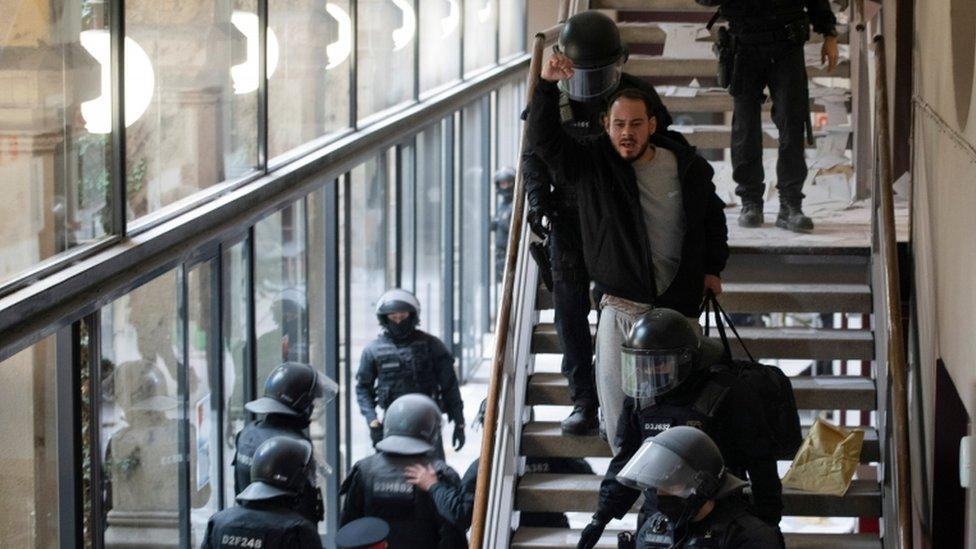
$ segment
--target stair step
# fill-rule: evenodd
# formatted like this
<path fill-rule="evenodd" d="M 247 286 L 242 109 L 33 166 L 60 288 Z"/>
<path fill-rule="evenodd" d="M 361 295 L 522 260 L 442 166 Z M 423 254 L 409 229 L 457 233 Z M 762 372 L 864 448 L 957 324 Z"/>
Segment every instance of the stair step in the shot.
<path fill-rule="evenodd" d="M 724 149 L 730 147 L 731 139 L 731 126 L 721 125 L 686 125 L 672 124 L 669 129 L 683 134 L 690 144 L 702 150 Z M 774 124 L 763 125 L 762 137 L 763 141 L 763 148 L 774 149 L 780 145 Z M 828 132 L 820 131 L 814 131 L 815 141 L 829 136 Z M 817 146 L 805 142 L 808 149 L 813 149 Z M 843 131 L 842 125 L 835 131 Z M 848 139 L 848 149 L 850 141 Z"/>
<path fill-rule="evenodd" d="M 715 8 L 706 7 L 698 4 L 693 0 L 591 0 L 589 9 L 656 11 L 704 12 L 714 13 Z"/>
<path fill-rule="evenodd" d="M 724 282 L 720 301 L 728 313 L 758 313 L 781 312 L 824 313 L 842 312 L 847 313 L 872 313 L 872 299 L 870 287 L 865 284 L 796 284 L 744 283 Z M 553 305 L 552 294 L 544 286 L 540 286 L 537 295 L 536 308 L 540 310 L 551 309 Z"/>
<path fill-rule="evenodd" d="M 798 408 L 802 410 L 874 410 L 876 405 L 875 383 L 870 378 L 851 376 L 797 376 L 790 378 Z M 527 405 L 571 405 L 566 377 L 559 373 L 540 373 L 531 374 L 526 396 Z"/>
<path fill-rule="evenodd" d="M 732 99 L 726 91 L 700 90 L 693 96 L 677 96 L 674 91 L 671 95 L 665 95 L 668 91 L 658 86 L 658 92 L 662 100 L 672 114 L 677 113 L 731 113 L 733 109 Z M 825 112 L 825 106 L 810 99 L 810 112 Z M 762 105 L 763 111 L 771 111 L 772 101 L 765 101 Z"/>
<path fill-rule="evenodd" d="M 666 31 L 656 22 L 618 22 L 617 26 L 620 31 L 622 40 L 629 45 L 636 44 L 664 44 L 666 40 Z M 838 44 L 848 44 L 849 40 L 846 25 L 837 25 Z M 822 43 L 822 35 L 812 32 L 810 39 L 811 43 Z M 713 27 L 709 38 L 701 41 L 715 41 L 718 31 L 718 27 Z M 699 26 L 704 29 L 704 25 Z"/>
<path fill-rule="evenodd" d="M 636 55 L 630 55 L 623 70 L 633 75 L 643 77 L 661 77 L 714 78 L 717 70 L 717 62 L 714 58 L 710 59 L 690 59 L 668 58 L 651 55 Z M 848 78 L 850 74 L 849 60 L 841 60 L 833 73 L 828 74 L 825 67 L 807 67 L 808 77 L 825 77 Z"/>
<path fill-rule="evenodd" d="M 593 512 L 597 506 L 601 476 L 580 474 L 527 474 L 521 478 L 517 491 L 516 508 L 521 511 L 538 512 Z M 795 516 L 851 517 L 880 517 L 881 494 L 876 480 L 854 480 L 846 495 L 841 497 L 807 493 L 785 488 L 783 492 L 784 515 Z M 638 510 L 640 503 L 639 499 L 632 511 Z"/>
<path fill-rule="evenodd" d="M 581 436 L 567 435 L 562 435 L 559 422 L 548 422 L 534 421 L 525 425 L 522 432 L 521 449 L 521 455 L 532 457 L 561 457 L 574 458 L 597 457 L 612 457 L 609 446 L 595 433 Z M 861 463 L 868 463 L 880 461 L 878 431 L 872 427 L 865 427 L 865 437 L 861 455 Z M 809 429 L 805 427 L 803 433 L 805 437 Z"/>
<path fill-rule="evenodd" d="M 738 331 L 745 344 L 757 359 L 872 360 L 874 353 L 874 343 L 871 330 L 846 330 L 823 328 L 802 328 L 794 327 L 786 328 L 742 327 Z M 561 354 L 561 346 L 553 324 L 549 323 L 540 323 L 535 327 L 532 340 L 532 353 Z M 734 342 L 733 351 L 737 356 L 742 355 L 740 346 Z M 595 326 L 591 326 L 591 333 L 595 334 Z M 713 337 L 718 338 L 717 333 L 713 329 Z"/>
<path fill-rule="evenodd" d="M 877 535 L 865 534 L 797 534 L 785 533 L 786 546 L 792 549 L 821 549 L 828 546 L 834 549 L 881 549 L 882 545 Z M 520 527 L 514 533 L 510 547 L 514 549 L 572 549 L 576 547 L 582 531 L 573 529 Z M 595 547 L 595 549 L 618 549 L 616 535 L 620 530 L 606 530 Z"/>

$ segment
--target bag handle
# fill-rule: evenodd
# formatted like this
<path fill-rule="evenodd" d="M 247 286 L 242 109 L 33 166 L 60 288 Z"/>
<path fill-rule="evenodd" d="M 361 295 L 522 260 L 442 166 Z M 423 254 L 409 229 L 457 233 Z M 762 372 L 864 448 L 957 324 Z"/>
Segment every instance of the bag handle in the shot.
<path fill-rule="evenodd" d="M 756 361 L 741 337 L 730 317 L 721 306 L 713 292 L 708 290 L 702 305 L 702 311 L 706 316 L 704 333 L 708 337 L 710 326 L 710 310 L 714 312 L 716 317 L 716 325 L 725 351 L 726 357 L 730 362 L 732 358 L 731 345 L 725 329 L 726 323 L 737 339 L 739 344 L 752 363 Z"/>

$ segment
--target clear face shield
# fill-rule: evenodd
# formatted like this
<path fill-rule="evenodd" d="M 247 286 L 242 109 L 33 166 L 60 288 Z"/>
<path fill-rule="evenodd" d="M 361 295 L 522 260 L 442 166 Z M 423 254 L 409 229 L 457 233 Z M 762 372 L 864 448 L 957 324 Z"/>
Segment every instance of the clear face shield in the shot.
<path fill-rule="evenodd" d="M 664 394 L 673 389 L 685 379 L 692 366 L 692 352 L 687 349 L 655 350 L 654 351 L 635 349 L 624 347 L 622 351 L 622 389 L 626 395 L 636 398 L 652 398 Z"/>
<path fill-rule="evenodd" d="M 697 472 L 691 467 L 679 456 L 667 448 L 650 440 L 646 440 L 617 476 L 617 481 L 626 486 L 641 490 L 656 489 L 660 495 L 668 495 L 683 499 L 687 499 L 694 494 L 698 485 Z"/>
<path fill-rule="evenodd" d="M 615 90 L 620 80 L 626 56 L 621 56 L 618 60 L 610 64 L 599 67 L 591 67 L 587 68 L 573 67 L 573 76 L 568 79 L 559 81 L 558 88 L 575 101 L 585 102 L 601 97 Z"/>
<path fill-rule="evenodd" d="M 314 396 L 311 409 L 310 420 L 314 422 L 322 418 L 327 408 L 327 405 L 335 399 L 339 390 L 338 384 L 329 377 L 317 372 L 316 379 L 316 386 L 313 392 Z"/>

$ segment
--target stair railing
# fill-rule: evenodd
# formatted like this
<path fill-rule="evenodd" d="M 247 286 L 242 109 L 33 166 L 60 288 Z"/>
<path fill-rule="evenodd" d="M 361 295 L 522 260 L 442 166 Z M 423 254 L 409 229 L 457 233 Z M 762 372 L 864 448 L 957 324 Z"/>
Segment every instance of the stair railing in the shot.
<path fill-rule="evenodd" d="M 532 328 L 534 323 L 538 270 L 528 253 L 528 245 L 532 238 L 527 226 L 525 211 L 525 186 L 520 165 L 517 169 L 514 204 L 502 288 L 494 332 L 495 336 L 477 479 L 469 548 L 498 547 L 508 546 L 518 460 L 528 361 L 530 357 Z M 526 91 L 526 104 L 528 104 L 540 75 L 545 49 L 555 41 L 571 9 L 570 0 L 562 0 L 559 9 L 559 24 L 535 35 Z M 523 123 L 521 147 L 525 147 L 526 128 Z M 499 412 L 500 404 L 504 404 L 501 418 Z"/>
<path fill-rule="evenodd" d="M 879 387 L 879 392 L 886 389 L 890 391 L 888 405 L 883 418 L 878 417 L 884 428 L 883 435 L 890 436 L 890 452 L 885 452 L 884 467 L 884 479 L 891 482 L 895 517 L 887 517 L 885 529 L 892 547 L 904 549 L 913 547 L 907 381 L 907 368 L 902 318 L 901 289 L 898 262 L 893 183 L 891 179 L 891 158 L 885 48 L 883 36 L 874 37 L 876 70 L 875 83 L 875 118 L 877 140 L 875 148 L 876 176 L 873 181 L 872 204 L 872 255 L 881 262 L 876 269 L 882 289 L 875 286 L 875 292 L 881 291 L 879 308 L 875 312 L 884 316 L 885 365 L 888 376 L 878 376 L 878 382 L 888 381 L 889 387 Z"/>

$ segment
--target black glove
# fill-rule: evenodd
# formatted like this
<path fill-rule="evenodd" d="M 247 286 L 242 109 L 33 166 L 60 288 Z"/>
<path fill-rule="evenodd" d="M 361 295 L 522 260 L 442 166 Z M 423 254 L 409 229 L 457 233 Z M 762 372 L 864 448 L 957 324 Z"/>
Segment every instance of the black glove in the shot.
<path fill-rule="evenodd" d="M 455 451 L 459 451 L 465 443 L 465 436 L 464 425 L 463 421 L 455 423 L 454 431 L 452 437 L 453 448 Z"/>
<path fill-rule="evenodd" d="M 606 526 L 606 523 L 594 518 L 592 522 L 583 529 L 580 539 L 576 549 L 591 549 L 596 546 Z"/>
<path fill-rule="evenodd" d="M 546 215 L 542 209 L 543 208 L 531 206 L 530 207 L 527 213 L 527 220 L 532 231 L 534 233 L 540 238 L 545 239 L 549 233 L 549 228 L 544 223 Z"/>
<path fill-rule="evenodd" d="M 383 428 L 382 424 L 378 424 L 374 427 L 371 423 L 370 427 L 370 437 L 374 446 L 383 439 Z"/>

